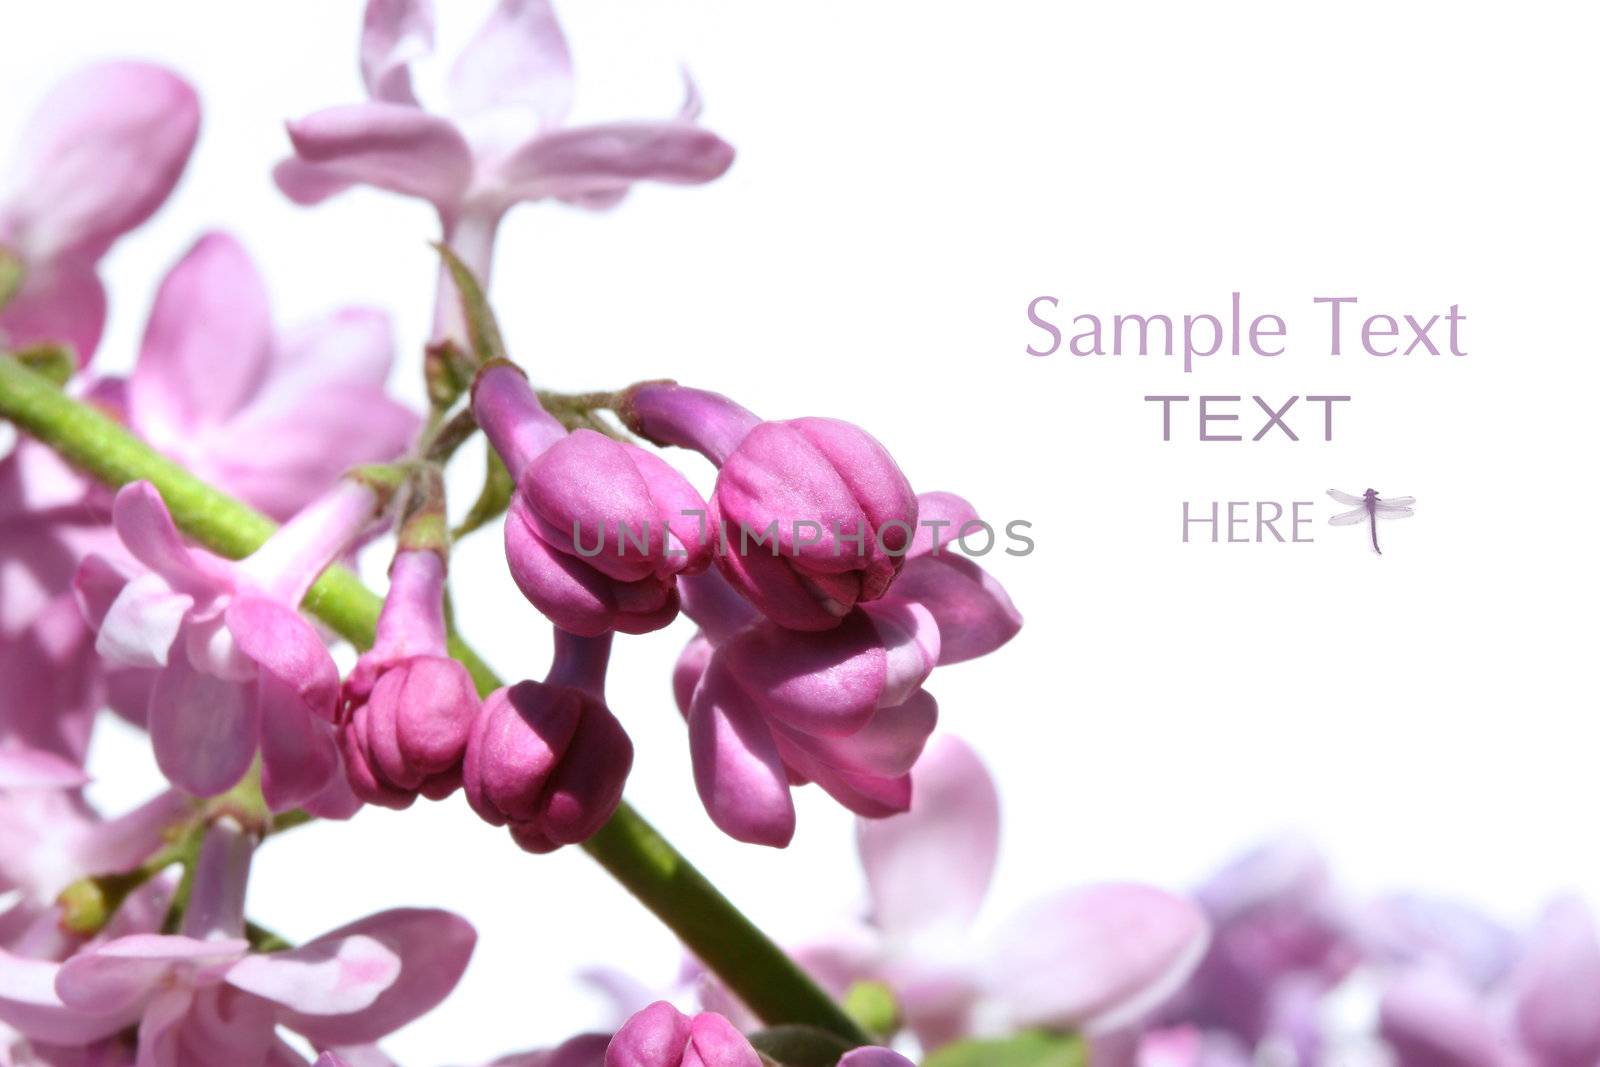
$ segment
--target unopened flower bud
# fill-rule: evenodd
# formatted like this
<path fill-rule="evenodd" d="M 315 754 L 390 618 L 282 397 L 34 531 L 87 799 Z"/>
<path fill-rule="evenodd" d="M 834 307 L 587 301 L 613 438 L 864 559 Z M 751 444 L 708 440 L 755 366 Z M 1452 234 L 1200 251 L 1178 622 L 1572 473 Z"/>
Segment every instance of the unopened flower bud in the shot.
<path fill-rule="evenodd" d="M 528 600 L 561 629 L 588 637 L 610 632 L 647 633 L 667 625 L 678 612 L 677 574 L 703 571 L 710 563 L 713 545 L 708 532 L 706 503 L 680 473 L 650 452 L 584 428 L 566 436 L 515 368 L 495 365 L 481 375 L 474 391 L 474 412 L 518 484 L 505 525 L 507 559 L 514 579 Z"/>
<path fill-rule="evenodd" d="M 496 691 L 485 700 L 468 741 L 464 767 L 464 788 L 471 807 L 492 825 L 508 825 L 521 847 L 538 854 L 587 839 L 616 811 L 632 761 L 632 743 L 607 706 L 582 690 L 562 685 L 529 681 Z"/>
<path fill-rule="evenodd" d="M 883 446 L 859 427 L 834 419 L 812 417 L 765 423 L 723 396 L 666 383 L 649 383 L 630 390 L 621 408 L 630 428 L 655 442 L 695 448 L 721 467 L 711 502 L 711 521 L 718 538 L 718 564 L 736 588 L 772 620 L 791 630 L 824 630 L 836 626 L 856 604 L 883 597 L 898 574 L 917 530 L 918 501 L 905 477 Z"/>
<path fill-rule="evenodd" d="M 760 1067 L 762 1060 L 746 1038 L 728 1019 L 711 1011 L 690 1017 L 680 1012 L 668 1002 L 655 1003 L 633 1015 L 614 1036 L 606 1052 L 605 1067 Z"/>
<path fill-rule="evenodd" d="M 349 720 L 341 726 L 340 739 L 352 787 L 361 800 L 393 808 L 407 808 L 419 793 L 431 799 L 443 799 L 460 784 L 462 758 L 479 703 L 470 674 L 458 661 L 440 656 L 414 656 L 382 672 L 364 703 L 352 710 Z"/>

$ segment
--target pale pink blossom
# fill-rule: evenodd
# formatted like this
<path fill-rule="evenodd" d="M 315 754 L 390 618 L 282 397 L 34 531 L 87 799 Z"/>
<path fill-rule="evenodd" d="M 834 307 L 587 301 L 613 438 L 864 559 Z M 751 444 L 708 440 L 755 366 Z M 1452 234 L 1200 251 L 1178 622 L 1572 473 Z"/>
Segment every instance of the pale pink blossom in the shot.
<path fill-rule="evenodd" d="M 434 13 L 432 0 L 369 0 L 361 39 L 360 64 L 369 99 L 366 103 L 329 108 L 288 124 L 295 156 L 279 165 L 275 177 L 286 194 L 299 203 L 312 204 L 359 183 L 430 201 L 439 212 L 445 240 L 487 285 L 495 232 L 504 213 L 518 202 L 554 199 L 590 209 L 612 207 L 640 180 L 694 185 L 718 178 L 732 164 L 733 148 L 696 123 L 701 104 L 692 86 L 678 115 L 665 119 L 567 126 L 573 93 L 572 64 L 567 44 L 548 0 L 502 0 L 451 68 L 447 106 L 442 114 L 426 111 L 414 91 L 410 66 L 433 51 Z M 460 322 L 450 286 L 442 281 L 436 333 L 460 335 Z"/>
<path fill-rule="evenodd" d="M 234 563 L 185 545 L 158 492 L 148 483 L 134 483 L 117 494 L 112 519 L 121 543 L 142 569 L 130 574 L 99 555 L 86 559 L 76 580 L 86 616 L 97 631 L 96 651 L 111 663 L 152 672 L 148 724 L 158 765 L 175 785 L 197 795 L 217 795 L 239 782 L 259 752 L 262 760 L 262 790 L 273 811 L 307 803 L 333 784 L 339 765 L 333 734 L 340 682 L 333 661 L 318 634 L 296 608 L 320 572 L 340 555 L 373 519 L 379 499 L 370 486 L 348 479 L 297 515 L 248 558 Z"/>
<path fill-rule="evenodd" d="M 305 1065 L 279 1033 L 279 1027 L 294 1031 L 323 1048 L 372 1042 L 434 1007 L 461 978 L 476 937 L 468 923 L 443 911 L 407 909 L 384 912 L 340 928 L 295 949 L 263 954 L 252 952 L 244 936 L 243 905 L 253 840 L 225 819 L 208 830 L 180 935 L 136 934 L 90 945 L 62 964 L 0 952 L 0 1019 L 40 1045 L 106 1051 L 133 1030 L 139 1067 L 217 1067 L 221 1064 Z"/>
<path fill-rule="evenodd" d="M 168 197 L 183 171 L 196 139 L 200 118 L 198 98 L 187 82 L 167 69 L 147 63 L 120 61 L 96 64 L 67 77 L 45 98 L 25 128 L 17 156 L 8 164 L 0 194 L 0 249 L 18 258 L 25 273 L 23 284 L 10 303 L 0 309 L 0 340 L 13 349 L 41 342 L 66 342 L 74 348 L 80 363 L 87 362 L 97 348 L 106 313 L 107 298 L 97 274 L 98 261 L 118 238 L 150 217 Z"/>

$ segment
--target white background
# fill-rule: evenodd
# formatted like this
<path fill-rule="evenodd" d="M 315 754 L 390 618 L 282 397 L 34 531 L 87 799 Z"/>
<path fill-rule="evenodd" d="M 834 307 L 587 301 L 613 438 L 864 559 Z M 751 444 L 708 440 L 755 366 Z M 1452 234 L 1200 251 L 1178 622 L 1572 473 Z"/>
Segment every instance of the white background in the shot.
<path fill-rule="evenodd" d="M 1001 779 L 1008 824 L 994 911 L 1073 880 L 1134 876 L 1182 887 L 1239 846 L 1286 827 L 1312 834 L 1360 891 L 1406 886 L 1446 891 L 1524 920 L 1552 890 L 1600 891 L 1595 789 L 1593 424 L 1596 201 L 1594 19 L 1583 5 L 806 4 L 568 2 L 583 118 L 667 115 L 678 105 L 677 62 L 689 63 L 708 101 L 705 121 L 740 149 L 731 174 L 706 189 L 644 188 L 607 218 L 541 205 L 515 211 L 503 236 L 494 293 L 513 349 L 542 384 L 583 389 L 666 375 L 720 389 L 770 418 L 822 412 L 859 421 L 889 445 L 917 486 L 964 492 L 991 518 L 1032 520 L 1038 552 L 993 563 L 1029 622 L 1002 654 L 936 676 L 946 727 L 975 741 Z M 348 301 L 392 306 L 405 348 L 396 388 L 419 399 L 415 367 L 430 315 L 432 218 L 424 205 L 362 190 L 312 212 L 291 207 L 269 183 L 285 118 L 356 98 L 357 3 L 57 3 L 6 6 L 0 144 L 53 79 L 91 57 L 132 54 L 170 61 L 200 85 L 207 110 L 199 151 L 174 203 L 110 257 L 113 315 L 100 366 L 128 366 L 158 277 L 206 227 L 237 231 L 260 259 L 284 322 Z M 476 821 L 459 800 L 297 831 L 261 853 L 251 914 L 296 940 L 395 903 L 448 905 L 473 919 L 484 938 L 459 994 L 390 1044 L 409 1065 L 473 1061 L 563 1036 L 600 1016 L 569 973 L 602 960 L 660 981 L 677 959 L 669 938 L 578 850 L 537 860 Z M 784 938 L 817 930 L 854 906 L 860 892 L 846 816 L 807 790 L 796 844 L 784 854 L 737 846 L 715 833 L 697 804 L 667 674 L 688 627 L 621 644 L 612 699 L 639 746 L 628 796 L 738 902 Z M 1236 288 L 1251 312 L 1285 316 L 1291 350 L 1276 360 L 1218 358 L 1187 377 L 1168 361 L 1030 359 L 1023 308 L 1033 295 L 1057 294 L 1068 312 L 1224 313 Z M 1328 445 L 1297 407 L 1299 442 L 1218 443 L 1162 442 L 1149 393 L 1351 394 Z M 543 674 L 548 630 L 511 587 L 492 532 L 460 547 L 456 571 L 465 630 L 508 677 Z M 1429 316 L 1460 304 L 1467 358 L 1328 356 L 1315 295 L 1357 295 L 1369 310 Z M 1317 500 L 1314 545 L 1181 544 L 1182 500 Z M 1327 529 L 1325 488 L 1417 495 L 1418 517 L 1389 525 L 1382 559 L 1356 530 Z M 138 738 L 104 734 L 94 762 L 110 804 L 130 802 L 157 783 Z M 446 54 L 475 27 L 483 3 L 450 3 L 442 24 Z M 683 460 L 704 487 L 710 468 Z"/>

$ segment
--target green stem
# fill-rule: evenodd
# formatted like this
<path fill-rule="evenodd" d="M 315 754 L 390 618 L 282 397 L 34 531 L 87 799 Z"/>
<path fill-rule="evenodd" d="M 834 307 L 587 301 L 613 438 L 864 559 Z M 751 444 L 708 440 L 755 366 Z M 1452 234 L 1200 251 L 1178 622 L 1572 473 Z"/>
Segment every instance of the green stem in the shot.
<path fill-rule="evenodd" d="M 614 818 L 583 847 L 613 876 L 654 913 L 767 1024 L 809 1024 L 829 1030 L 856 1044 L 868 1044 L 870 1038 L 774 943 L 759 930 L 630 806 L 623 802 Z M 52 448 L 87 474 L 112 487 L 146 479 L 160 492 L 179 527 L 204 546 L 230 558 L 242 558 L 261 544 L 276 527 L 266 517 L 215 489 L 149 447 L 104 413 L 69 398 L 45 378 L 0 354 L 0 415 Z M 335 566 L 324 573 L 309 592 L 303 607 L 360 648 L 371 645 L 381 601 L 347 569 Z M 486 693 L 503 684 L 482 659 L 454 636 L 450 651 L 468 668 L 481 692 Z"/>

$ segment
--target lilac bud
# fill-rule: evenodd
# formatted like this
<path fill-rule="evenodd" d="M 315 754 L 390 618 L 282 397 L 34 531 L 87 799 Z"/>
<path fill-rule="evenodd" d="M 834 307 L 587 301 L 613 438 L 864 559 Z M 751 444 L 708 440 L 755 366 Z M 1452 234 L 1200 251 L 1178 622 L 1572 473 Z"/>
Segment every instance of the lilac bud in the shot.
<path fill-rule="evenodd" d="M 391 667 L 380 675 L 365 703 L 355 708 L 339 731 L 341 744 L 353 790 L 365 801 L 393 808 L 407 808 L 419 793 L 431 799 L 443 799 L 460 784 L 462 759 L 479 704 L 471 676 L 457 660 L 436 656 L 416 656 Z"/>
<path fill-rule="evenodd" d="M 408 807 L 418 794 L 440 800 L 460 785 L 462 759 L 479 704 L 473 680 L 464 666 L 447 656 L 443 600 L 445 569 L 443 556 L 431 550 L 401 550 L 391 566 L 391 585 L 379 620 L 376 644 L 359 659 L 344 685 L 344 704 L 338 738 L 352 789 L 363 801 L 397 809 Z"/>
<path fill-rule="evenodd" d="M 605 1067 L 760 1067 L 763 1061 L 739 1030 L 723 1016 L 708 1011 L 689 1018 L 668 1003 L 663 1001 L 651 1005 L 632 1016 L 614 1036 L 606 1052 Z"/>
<path fill-rule="evenodd" d="M 540 853 L 587 839 L 616 811 L 632 761 L 632 743 L 618 721 L 601 701 L 578 688 L 530 681 L 496 691 L 485 700 L 468 740 L 464 769 L 464 787 L 470 806 L 491 825 L 510 825 L 514 839 L 526 850 Z"/>
<path fill-rule="evenodd" d="M 654 454 L 589 429 L 563 435 L 517 371 L 508 367 L 492 367 L 481 376 L 474 392 L 474 411 L 518 483 L 505 525 L 506 552 L 513 578 L 529 601 L 563 630 L 588 637 L 610 632 L 646 633 L 667 625 L 678 612 L 677 574 L 702 572 L 710 563 L 712 551 L 706 503 L 681 474 Z"/>
<path fill-rule="evenodd" d="M 621 411 L 631 427 L 651 440 L 698 449 L 721 467 L 711 502 L 711 520 L 718 537 L 718 563 L 735 587 L 772 620 L 792 630 L 822 630 L 834 627 L 856 604 L 881 598 L 899 573 L 917 528 L 918 502 L 906 478 L 882 445 L 860 428 L 844 421 L 812 417 L 764 423 L 723 396 L 666 383 L 651 383 L 631 389 Z"/>

